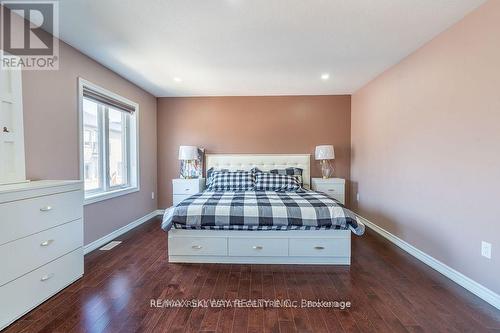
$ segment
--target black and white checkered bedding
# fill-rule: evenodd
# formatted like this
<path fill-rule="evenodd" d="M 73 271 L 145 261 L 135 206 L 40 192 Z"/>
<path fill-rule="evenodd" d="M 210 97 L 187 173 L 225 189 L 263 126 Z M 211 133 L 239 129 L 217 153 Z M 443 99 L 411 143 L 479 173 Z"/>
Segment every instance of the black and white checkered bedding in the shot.
<path fill-rule="evenodd" d="M 208 191 L 244 191 L 253 190 L 255 181 L 253 172 L 249 171 L 212 171 L 208 185 Z"/>
<path fill-rule="evenodd" d="M 205 191 L 190 197 L 165 212 L 162 227 L 166 232 L 172 227 L 179 229 L 206 229 L 229 230 L 298 230 L 339 229 L 350 230 L 357 235 L 362 235 L 364 231 L 364 225 L 355 214 L 344 207 L 338 202 L 321 193 L 312 191 L 292 192 L 257 191 L 246 191 L 236 192 L 232 191 L 222 192 Z"/>
<path fill-rule="evenodd" d="M 302 173 L 303 175 L 303 169 L 299 168 L 291 167 L 287 167 L 289 168 L 281 169 L 273 169 L 268 172 L 268 173 L 275 174 L 293 176 L 299 181 L 301 187 L 303 187 L 303 178 Z M 253 171 L 256 176 L 259 173 L 265 173 L 256 167 L 255 167 L 250 171 Z"/>
<path fill-rule="evenodd" d="M 282 192 L 291 191 L 297 191 L 301 190 L 300 180 L 295 176 L 284 175 L 267 173 L 255 173 L 255 191 L 278 191 Z"/>

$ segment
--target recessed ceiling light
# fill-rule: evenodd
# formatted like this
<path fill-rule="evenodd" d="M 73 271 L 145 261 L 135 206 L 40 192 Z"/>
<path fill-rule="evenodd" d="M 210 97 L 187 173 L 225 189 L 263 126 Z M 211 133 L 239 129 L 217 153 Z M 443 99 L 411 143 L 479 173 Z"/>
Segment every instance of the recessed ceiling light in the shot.
<path fill-rule="evenodd" d="M 178 77 L 174 77 L 173 80 L 176 82 L 182 82 L 182 79 Z"/>
<path fill-rule="evenodd" d="M 324 73 L 321 75 L 321 79 L 324 80 L 328 80 L 330 78 L 330 74 L 328 73 Z"/>

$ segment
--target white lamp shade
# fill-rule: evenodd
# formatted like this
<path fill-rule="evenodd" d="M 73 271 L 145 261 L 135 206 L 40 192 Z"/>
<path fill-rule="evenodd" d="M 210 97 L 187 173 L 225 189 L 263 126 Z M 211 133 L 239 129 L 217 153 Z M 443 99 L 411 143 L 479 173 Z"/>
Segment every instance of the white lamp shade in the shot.
<path fill-rule="evenodd" d="M 328 160 L 335 159 L 334 147 L 331 145 L 319 145 L 321 146 L 316 146 L 315 153 L 315 159 L 318 160 Z"/>
<path fill-rule="evenodd" d="M 179 160 L 194 160 L 198 159 L 198 148 L 195 146 L 180 146 L 179 149 Z"/>

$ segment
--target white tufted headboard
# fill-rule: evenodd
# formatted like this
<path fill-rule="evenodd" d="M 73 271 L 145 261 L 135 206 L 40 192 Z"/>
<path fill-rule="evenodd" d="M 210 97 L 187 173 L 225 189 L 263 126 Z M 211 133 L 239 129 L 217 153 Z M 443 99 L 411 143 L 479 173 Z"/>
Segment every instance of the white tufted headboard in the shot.
<path fill-rule="evenodd" d="M 295 167 L 303 169 L 303 182 L 305 188 L 310 188 L 310 154 L 294 154 L 290 155 L 286 154 L 206 154 L 206 170 L 211 168 L 218 169 L 227 169 L 231 171 L 242 170 L 249 170 L 256 167 L 263 171 L 268 171 L 274 169 L 283 169 L 289 167 Z"/>

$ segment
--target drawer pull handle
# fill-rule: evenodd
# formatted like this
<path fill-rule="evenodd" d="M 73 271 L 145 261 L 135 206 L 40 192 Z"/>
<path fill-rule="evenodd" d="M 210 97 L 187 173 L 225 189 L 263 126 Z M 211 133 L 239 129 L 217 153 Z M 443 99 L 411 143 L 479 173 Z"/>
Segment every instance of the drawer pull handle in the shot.
<path fill-rule="evenodd" d="M 327 191 L 334 192 L 335 192 L 335 189 L 327 189 Z"/>
<path fill-rule="evenodd" d="M 40 211 L 43 212 L 47 212 L 52 210 L 53 208 L 50 206 L 47 206 L 40 208 Z"/>
<path fill-rule="evenodd" d="M 45 275 L 40 278 L 40 281 L 44 282 L 52 278 L 55 275 L 52 273 L 50 274 Z"/>
<path fill-rule="evenodd" d="M 315 246 L 314 249 L 319 250 L 324 250 L 324 247 L 322 246 Z"/>
<path fill-rule="evenodd" d="M 202 248 L 202 246 L 198 245 L 194 245 L 193 244 L 192 249 L 197 249 L 197 250 Z"/>
<path fill-rule="evenodd" d="M 190 189 L 188 188 L 186 188 L 185 191 L 190 191 Z"/>
<path fill-rule="evenodd" d="M 263 248 L 263 246 L 253 246 L 253 249 L 258 250 L 262 250 Z"/>
<path fill-rule="evenodd" d="M 54 240 L 50 239 L 51 240 L 42 241 L 44 242 L 40 243 L 40 246 L 44 247 L 48 246 L 54 242 Z"/>

